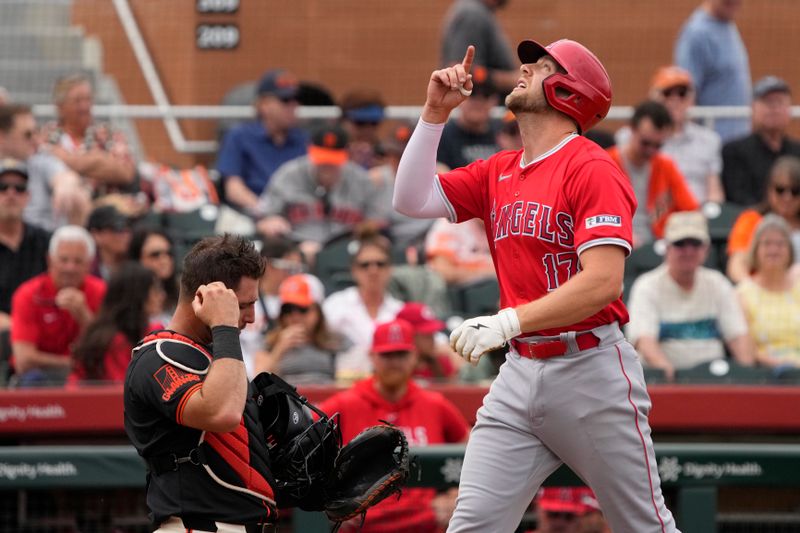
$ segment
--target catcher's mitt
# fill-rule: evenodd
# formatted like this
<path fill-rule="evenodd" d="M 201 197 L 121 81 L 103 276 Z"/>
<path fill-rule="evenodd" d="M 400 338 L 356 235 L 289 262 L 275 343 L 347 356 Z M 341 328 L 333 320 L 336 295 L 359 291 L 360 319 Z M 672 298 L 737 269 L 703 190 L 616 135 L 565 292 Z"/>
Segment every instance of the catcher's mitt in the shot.
<path fill-rule="evenodd" d="M 341 449 L 335 461 L 333 475 L 327 489 L 328 497 L 324 507 L 325 513 L 331 521 L 340 523 L 366 513 L 367 509 L 394 493 L 399 493 L 409 474 L 409 450 L 407 441 L 402 431 L 393 426 L 387 424 L 369 427 L 360 433 L 349 443 Z"/>

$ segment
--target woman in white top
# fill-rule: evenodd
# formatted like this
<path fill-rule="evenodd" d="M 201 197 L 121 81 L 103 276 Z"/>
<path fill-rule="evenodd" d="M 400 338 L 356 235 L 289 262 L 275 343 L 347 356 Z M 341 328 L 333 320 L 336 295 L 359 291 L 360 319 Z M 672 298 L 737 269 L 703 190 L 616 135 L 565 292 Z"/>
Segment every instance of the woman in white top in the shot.
<path fill-rule="evenodd" d="M 323 304 L 323 310 L 331 331 L 341 334 L 351 343 L 350 349 L 339 354 L 336 363 L 336 376 L 338 380 L 350 380 L 365 377 L 372 372 L 369 354 L 373 334 L 376 324 L 393 320 L 404 304 L 390 295 L 387 289 L 391 276 L 391 245 L 388 239 L 376 233 L 364 233 L 357 242 L 358 246 L 351 259 L 351 273 L 356 285 L 330 295 Z"/>

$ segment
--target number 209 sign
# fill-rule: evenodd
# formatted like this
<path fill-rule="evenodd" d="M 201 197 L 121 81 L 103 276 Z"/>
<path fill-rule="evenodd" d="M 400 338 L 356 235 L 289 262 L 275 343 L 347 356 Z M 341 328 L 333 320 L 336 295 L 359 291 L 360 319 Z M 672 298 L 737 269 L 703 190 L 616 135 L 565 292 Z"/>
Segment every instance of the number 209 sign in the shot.
<path fill-rule="evenodd" d="M 197 26 L 196 33 L 196 47 L 203 50 L 227 50 L 236 48 L 240 40 L 240 33 L 237 25 L 227 24 L 202 24 Z"/>

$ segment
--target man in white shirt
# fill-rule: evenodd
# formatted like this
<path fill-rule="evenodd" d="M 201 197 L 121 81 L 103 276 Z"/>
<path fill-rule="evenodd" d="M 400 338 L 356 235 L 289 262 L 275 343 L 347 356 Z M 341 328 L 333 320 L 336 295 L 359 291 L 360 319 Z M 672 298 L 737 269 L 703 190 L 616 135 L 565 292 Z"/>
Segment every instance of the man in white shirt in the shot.
<path fill-rule="evenodd" d="M 670 382 L 674 377 L 675 370 L 686 369 L 711 361 L 724 358 L 726 345 L 738 364 L 751 365 L 755 362 L 750 347 L 746 321 L 732 286 L 722 273 L 702 266 L 707 254 L 710 240 L 706 220 L 701 212 L 676 212 L 668 219 L 665 230 L 667 249 L 664 264 L 639 277 L 632 287 L 629 306 L 630 321 L 627 326 L 627 336 L 634 345 L 647 366 L 662 369 Z"/>

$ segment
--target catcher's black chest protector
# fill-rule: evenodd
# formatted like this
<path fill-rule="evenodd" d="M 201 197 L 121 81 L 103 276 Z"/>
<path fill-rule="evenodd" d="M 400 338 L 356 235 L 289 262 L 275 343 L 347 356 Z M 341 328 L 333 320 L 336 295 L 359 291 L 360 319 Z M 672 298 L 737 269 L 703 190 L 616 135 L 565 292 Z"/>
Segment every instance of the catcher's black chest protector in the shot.
<path fill-rule="evenodd" d="M 269 451 L 263 438 L 263 430 L 260 423 L 258 407 L 253 400 L 252 385 L 249 385 L 248 397 L 240 424 L 235 430 L 227 433 L 216 433 L 198 430 L 198 437 L 195 441 L 195 448 L 188 450 L 175 450 L 174 454 L 163 454 L 157 457 L 146 457 L 154 475 L 159 476 L 176 475 L 181 468 L 200 468 L 221 490 L 232 491 L 258 499 L 263 503 L 258 507 L 265 521 L 273 519 L 276 512 L 274 480 L 270 471 Z M 154 349 L 160 359 L 184 375 L 199 376 L 199 381 L 204 380 L 212 361 L 212 356 L 207 348 L 178 333 L 162 331 L 147 336 L 135 349 Z"/>

